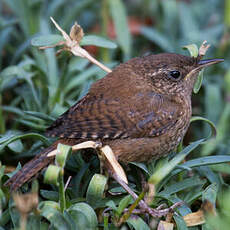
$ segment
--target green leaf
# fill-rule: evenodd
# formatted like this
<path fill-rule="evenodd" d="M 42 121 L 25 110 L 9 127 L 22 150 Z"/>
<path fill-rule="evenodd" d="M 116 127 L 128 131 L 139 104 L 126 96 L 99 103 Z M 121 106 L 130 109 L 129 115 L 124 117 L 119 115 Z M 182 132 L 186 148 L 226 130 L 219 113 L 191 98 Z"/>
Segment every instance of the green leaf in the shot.
<path fill-rule="evenodd" d="M 167 199 L 172 203 L 182 202 L 185 204 L 183 204 L 179 207 L 177 209 L 178 213 L 182 216 L 184 216 L 190 213 L 192 213 L 192 212 L 191 210 L 185 202 L 179 198 L 175 196 L 171 196 Z"/>
<path fill-rule="evenodd" d="M 216 205 L 216 200 L 218 189 L 218 187 L 216 183 L 214 183 L 210 185 L 203 191 L 202 196 L 202 200 L 203 202 L 208 201 L 211 203 L 212 203 L 214 209 Z M 202 230 L 210 230 L 214 228 L 210 228 L 212 227 L 208 225 L 210 224 L 206 221 L 206 223 L 202 226 Z M 213 215 L 209 216 L 208 214 L 208 218 L 213 217 L 214 217 Z"/>
<path fill-rule="evenodd" d="M 13 66 L 13 65 L 4 69 L 0 74 L 0 92 L 12 87 L 13 86 L 16 84 L 17 84 L 18 80 L 19 79 L 23 78 L 25 75 L 25 71 L 19 66 Z"/>
<path fill-rule="evenodd" d="M 218 189 L 218 187 L 216 183 L 214 183 L 210 185 L 202 192 L 202 199 L 203 201 L 207 200 L 213 204 L 215 207 L 216 200 Z"/>
<path fill-rule="evenodd" d="M 15 75 L 17 76 L 24 75 L 25 73 L 22 67 L 20 66 L 12 65 L 8 67 L 3 70 L 0 75 L 1 78 L 7 78 L 11 76 L 15 76 Z M 24 76 L 20 76 L 22 77 Z"/>
<path fill-rule="evenodd" d="M 113 49 L 117 48 L 117 47 L 116 43 L 113 42 L 108 39 L 95 35 L 85 35 L 80 43 L 81 46 L 93 45 L 95 46 Z M 64 41 L 64 39 L 61 35 L 53 34 L 49 34 L 47 35 L 43 35 L 36 37 L 31 40 L 31 44 L 34 46 L 38 47 L 47 46 L 51 46 L 56 44 L 61 41 Z"/>
<path fill-rule="evenodd" d="M 185 158 L 188 154 L 204 141 L 204 138 L 193 143 L 186 147 L 180 152 L 170 161 L 165 164 L 154 173 L 153 174 L 149 179 L 149 183 L 156 184 L 157 184 L 167 175 Z"/>
<path fill-rule="evenodd" d="M 0 226 L 6 226 L 4 225 L 8 223 L 9 220 L 10 222 L 10 215 L 9 208 L 7 209 L 1 213 L 0 224 Z M 3 229 L 4 230 L 3 228 L 1 229 L 0 227 L 0 230 L 2 230 Z"/>
<path fill-rule="evenodd" d="M 30 127 L 28 128 L 35 129 L 40 131 L 44 131 L 46 130 L 46 126 L 45 125 L 41 125 L 34 122 L 29 121 L 24 119 L 15 119 L 16 121 L 24 125 Z"/>
<path fill-rule="evenodd" d="M 12 172 L 5 174 L 10 178 L 14 175 L 22 168 L 20 163 L 20 161 L 17 165 L 16 169 Z"/>
<path fill-rule="evenodd" d="M 188 230 L 187 226 L 184 220 L 181 216 L 177 215 L 173 215 L 173 217 L 176 223 L 177 229 L 178 230 Z"/>
<path fill-rule="evenodd" d="M 9 202 L 9 211 L 12 223 L 13 223 L 14 228 L 18 228 L 19 227 L 20 219 L 20 215 L 18 211 L 16 210 L 15 205 L 15 204 L 12 198 L 11 198 Z"/>
<path fill-rule="evenodd" d="M 224 76 L 225 88 L 227 92 L 230 92 L 230 68 Z"/>
<path fill-rule="evenodd" d="M 55 34 L 46 34 L 48 35 L 43 35 L 32 38 L 31 43 L 32 46 L 40 47 L 45 46 L 51 46 L 56 44 L 62 41 L 64 41 L 64 39 L 61 35 Z"/>
<path fill-rule="evenodd" d="M 67 84 L 64 89 L 64 93 L 66 94 L 70 91 L 74 89 L 85 82 L 86 81 L 91 77 L 94 76 L 99 73 L 100 69 L 99 67 L 92 65 L 94 66 L 92 66 L 88 68 L 77 76 L 77 77 L 70 80 Z"/>
<path fill-rule="evenodd" d="M 61 212 L 56 209 L 49 206 L 45 206 L 42 208 L 41 215 L 42 216 L 48 220 L 56 229 L 61 230 L 70 230 L 71 228 L 70 223 L 68 223 L 66 219 L 64 217 Z"/>
<path fill-rule="evenodd" d="M 199 73 L 196 81 L 193 88 L 193 91 L 196 95 L 198 93 L 202 85 L 203 77 L 203 68 Z"/>
<path fill-rule="evenodd" d="M 6 68 L 1 72 L 0 77 L 0 90 L 4 90 L 8 88 L 11 88 L 20 81 L 23 80 L 27 83 L 30 88 L 34 101 L 39 109 L 41 108 L 41 105 L 38 97 L 37 92 L 35 89 L 33 81 L 31 79 L 34 75 L 34 73 L 26 71 L 25 67 L 24 69 L 22 64 L 17 66 L 10 66 Z M 25 92 L 21 93 L 24 94 L 24 93 Z"/>
<path fill-rule="evenodd" d="M 119 203 L 119 207 L 118 205 L 117 212 L 118 216 L 120 216 L 124 210 L 128 205 L 132 204 L 133 200 L 133 198 L 129 195 L 125 196 Z"/>
<path fill-rule="evenodd" d="M 39 134 L 35 133 L 26 133 L 28 134 L 18 135 L 7 135 L 6 139 L 4 136 L 0 139 L 0 142 L 0 153 L 2 149 L 3 149 L 11 143 L 17 140 L 23 139 L 26 138 L 35 138 L 40 140 L 44 142 L 46 145 L 50 145 L 50 144 L 49 140 L 45 137 Z M 4 137 L 4 141 L 2 141 L 1 140 L 3 140 Z"/>
<path fill-rule="evenodd" d="M 74 57 L 76 58 L 71 58 L 70 62 L 69 60 L 69 64 L 68 66 L 69 72 L 80 71 L 81 71 L 85 70 L 88 64 L 89 64 L 89 60 L 88 59 L 84 59 L 79 57 Z"/>
<path fill-rule="evenodd" d="M 148 175 L 149 175 L 149 173 L 148 169 L 144 163 L 136 162 L 130 162 L 128 163 L 134 165 L 142 170 Z"/>
<path fill-rule="evenodd" d="M 110 201 L 106 202 L 106 207 L 108 207 L 115 211 L 117 210 L 117 208 L 115 202 L 112 200 L 108 200 Z"/>
<path fill-rule="evenodd" d="M 59 185 L 59 181 L 58 183 L 59 179 L 60 173 L 62 169 L 62 168 L 59 167 L 55 165 L 49 165 L 49 166 L 46 171 L 44 177 L 44 183 L 51 184 L 53 184 L 57 186 Z"/>
<path fill-rule="evenodd" d="M 115 25 L 115 28 L 118 41 L 127 59 L 128 57 L 129 59 L 131 52 L 131 37 L 127 20 L 127 16 L 125 11 L 125 7 L 122 1 L 123 0 L 109 0 L 109 2 L 110 10 L 113 21 Z"/>
<path fill-rule="evenodd" d="M 222 163 L 224 164 L 214 165 L 212 165 L 208 166 L 212 169 L 211 170 L 222 173 L 226 174 L 230 174 L 230 165 L 226 163 Z"/>
<path fill-rule="evenodd" d="M 82 191 L 82 186 L 81 186 L 83 181 L 82 181 L 84 177 L 84 176 L 89 169 L 89 164 L 84 163 L 80 157 L 80 153 L 79 155 L 77 155 L 78 157 L 76 161 L 75 159 L 74 161 L 75 165 L 77 165 L 78 171 L 76 175 L 73 179 L 75 189 L 74 190 L 74 194 L 75 192 L 76 196 L 81 196 L 81 194 L 84 194 L 84 191 Z M 76 154 L 74 157 L 75 157 L 76 160 L 76 156 Z"/>
<path fill-rule="evenodd" d="M 205 112 L 206 117 L 216 123 L 218 122 L 220 118 L 223 114 L 226 107 L 224 109 L 224 101 L 221 99 L 223 98 L 222 91 L 222 86 L 219 84 L 212 82 L 206 81 L 206 84 L 204 84 L 205 96 L 204 100 Z M 213 105 L 215 105 L 215 109 L 213 109 Z M 225 85 L 224 81 L 223 84 Z"/>
<path fill-rule="evenodd" d="M 3 175 L 4 177 L 5 166 L 3 165 L 2 164 L 0 160 L 0 182 L 1 182 Z"/>
<path fill-rule="evenodd" d="M 109 192 L 113 194 L 126 194 L 127 192 L 123 187 L 119 186 L 115 187 L 114 187 L 110 189 L 109 188 Z M 132 183 L 129 183 L 129 187 L 133 190 L 135 191 L 135 189 L 136 185 Z"/>
<path fill-rule="evenodd" d="M 158 31 L 153 28 L 146 27 L 142 26 L 140 30 L 141 34 L 148 39 L 153 42 L 165 51 L 170 52 L 174 51 L 173 45 L 170 41 L 165 35 Z"/>
<path fill-rule="evenodd" d="M 223 195 L 220 205 L 221 203 L 221 207 L 225 214 L 225 216 L 226 214 L 229 219 L 230 215 L 230 191 L 228 188 L 224 193 L 224 195 Z"/>
<path fill-rule="evenodd" d="M 28 217 L 26 229 L 31 230 L 31 229 L 36 230 L 41 230 L 40 225 L 40 221 L 42 217 L 37 215 L 31 214 L 33 215 L 29 215 Z"/>
<path fill-rule="evenodd" d="M 64 168 L 67 160 L 70 155 L 72 151 L 72 147 L 70 146 L 59 143 L 57 147 L 57 151 L 58 153 L 55 158 L 55 164 L 61 167 L 62 168 Z"/>
<path fill-rule="evenodd" d="M 230 1 L 225 1 L 224 12 L 224 22 L 226 26 L 226 28 L 229 28 L 230 26 Z"/>
<path fill-rule="evenodd" d="M 127 221 L 128 224 L 132 226 L 135 230 L 150 230 L 149 226 L 139 217 L 137 216 L 134 216 L 130 217 Z"/>
<path fill-rule="evenodd" d="M 199 50 L 196 44 L 189 44 L 191 45 L 187 45 L 183 47 L 182 48 L 189 51 L 190 55 L 191 56 L 196 58 L 198 56 L 199 52 Z"/>
<path fill-rule="evenodd" d="M 88 36 L 84 36 L 80 43 L 81 47 L 82 46 L 92 45 L 100 47 L 113 49 L 117 48 L 117 44 L 105 38 L 99 36 L 93 35 L 86 35 Z"/>
<path fill-rule="evenodd" d="M 182 31 L 183 37 L 184 39 L 189 40 L 195 40 L 196 42 L 199 33 L 198 26 L 196 19 L 194 16 L 194 12 L 192 9 L 191 5 L 185 2 L 180 2 L 178 3 L 179 13 L 179 17 L 180 23 L 179 21 L 180 29 L 181 33 Z"/>
<path fill-rule="evenodd" d="M 41 196 L 46 199 L 49 200 L 54 201 L 58 201 L 59 196 L 58 193 L 59 192 L 46 190 L 41 189 L 40 192 Z"/>
<path fill-rule="evenodd" d="M 59 203 L 58 203 L 54 201 L 43 201 L 39 203 L 38 208 L 41 209 L 49 208 L 49 207 L 53 209 L 55 209 L 59 211 L 60 211 L 60 207 Z"/>
<path fill-rule="evenodd" d="M 13 113 L 19 116 L 24 116 L 24 112 L 20 109 L 16 107 L 12 106 L 2 106 L 4 112 L 8 112 Z"/>
<path fill-rule="evenodd" d="M 164 190 L 157 194 L 157 196 L 169 197 L 171 195 L 178 192 L 183 190 L 189 188 L 199 185 L 203 185 L 206 181 L 207 180 L 202 180 L 198 177 L 196 176 L 194 177 L 185 179 L 179 182 L 175 183 L 171 185 L 168 185 Z"/>
<path fill-rule="evenodd" d="M 4 208 L 6 204 L 6 197 L 2 189 L 0 187 L 0 210 L 2 213 L 2 208 Z M 1 180 L 0 183 L 1 185 Z"/>
<path fill-rule="evenodd" d="M 216 156 L 212 156 L 202 157 L 191 160 L 188 161 L 180 165 L 183 166 L 191 168 L 200 166 L 209 165 L 221 164 L 222 163 L 230 162 L 230 156 L 228 155 L 218 155 Z M 177 169 L 172 172 L 172 176 L 184 170 L 185 169 Z"/>
<path fill-rule="evenodd" d="M 196 121 L 205 121 L 211 128 L 211 133 L 206 139 L 206 140 L 212 137 L 216 137 L 217 131 L 214 123 L 211 121 L 205 118 L 198 116 L 194 116 L 190 119 L 190 123 Z"/>
<path fill-rule="evenodd" d="M 107 178 L 104 176 L 100 174 L 95 174 L 92 178 L 89 184 L 86 195 L 86 201 L 93 207 L 97 207 L 99 204 L 100 206 L 100 201 L 102 200 L 103 196 L 107 181 Z"/>
<path fill-rule="evenodd" d="M 218 188 L 222 185 L 223 182 L 221 176 L 216 173 L 215 173 L 211 170 L 209 166 L 201 166 L 196 170 L 198 170 L 200 175 L 206 177 L 209 181 L 210 183 L 214 184 L 214 183 L 216 184 Z"/>
<path fill-rule="evenodd" d="M 217 147 L 219 143 L 223 143 L 224 139 L 227 138 L 228 138 L 229 133 L 229 125 L 228 125 L 230 122 L 230 103 L 227 103 L 225 106 L 223 111 L 221 111 L 221 116 L 218 123 L 217 127 L 217 131 L 218 130 L 216 139 L 214 139 L 210 140 L 207 144 L 203 146 L 202 153 L 202 155 L 207 155 L 213 152 Z"/>
<path fill-rule="evenodd" d="M 67 211 L 73 218 L 75 222 L 79 229 L 97 229 L 97 227 L 98 223 L 96 214 L 94 211 L 88 204 L 84 203 L 78 203 L 73 205 L 67 210 Z"/>
<path fill-rule="evenodd" d="M 228 162 L 230 162 L 230 156 L 228 155 L 219 155 L 215 156 L 210 156 L 198 158 L 188 161 L 182 164 L 183 165 L 188 167 L 192 167 L 205 165 L 218 164 Z"/>
<path fill-rule="evenodd" d="M 71 228 L 70 230 L 72 230 L 79 229 L 77 225 L 76 225 L 74 220 L 70 214 L 66 211 L 65 210 L 63 214 L 64 218 L 68 221 L 69 224 L 70 222 Z"/>
<path fill-rule="evenodd" d="M 202 85 L 203 77 L 203 71 L 202 69 L 199 73 L 196 81 L 193 88 L 193 92 L 196 94 L 198 93 Z M 191 56 L 196 58 L 196 56 L 197 58 L 199 54 L 199 50 L 197 46 L 198 45 L 192 44 L 186 46 L 184 46 L 183 49 L 187 49 L 190 53 Z"/>
<path fill-rule="evenodd" d="M 55 118 L 44 113 L 35 111 L 22 111 L 26 114 L 31 115 L 37 118 L 39 118 L 46 121 L 52 122 L 56 120 Z"/>
<path fill-rule="evenodd" d="M 23 145 L 20 139 L 19 139 L 15 141 L 10 143 L 9 145 L 8 143 L 8 148 L 12 150 L 13 152 L 18 153 L 22 152 L 23 150 Z"/>

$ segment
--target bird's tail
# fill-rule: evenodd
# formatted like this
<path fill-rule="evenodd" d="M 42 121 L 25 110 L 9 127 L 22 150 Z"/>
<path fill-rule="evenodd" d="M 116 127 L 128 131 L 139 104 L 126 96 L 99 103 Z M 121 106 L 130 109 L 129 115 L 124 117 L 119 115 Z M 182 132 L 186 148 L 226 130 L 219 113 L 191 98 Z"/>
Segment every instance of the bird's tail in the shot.
<path fill-rule="evenodd" d="M 40 171 L 53 161 L 54 157 L 47 157 L 48 153 L 55 149 L 56 149 L 58 142 L 56 142 L 52 144 L 52 145 L 45 149 L 39 154 L 34 158 L 24 165 L 22 169 L 21 169 L 7 181 L 4 185 L 10 187 L 11 191 L 15 191 L 16 190 Z"/>

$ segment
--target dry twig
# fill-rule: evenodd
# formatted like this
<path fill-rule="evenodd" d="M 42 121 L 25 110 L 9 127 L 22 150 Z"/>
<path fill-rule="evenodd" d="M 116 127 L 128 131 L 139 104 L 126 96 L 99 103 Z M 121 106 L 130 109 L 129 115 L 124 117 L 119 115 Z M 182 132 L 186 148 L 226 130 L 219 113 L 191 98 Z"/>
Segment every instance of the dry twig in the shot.
<path fill-rule="evenodd" d="M 64 50 L 70 51 L 73 55 L 88 59 L 91 62 L 95 64 L 105 71 L 109 73 L 113 71 L 98 61 L 94 58 L 84 49 L 79 44 L 84 35 L 83 29 L 76 23 L 72 26 L 69 36 L 57 23 L 51 16 L 50 18 L 51 20 L 59 31 L 60 31 L 65 41 L 62 41 L 54 45 L 50 46 L 39 47 L 41 48 L 39 49 L 44 49 L 51 48 L 62 45 L 65 47 L 56 52 L 60 53 Z"/>

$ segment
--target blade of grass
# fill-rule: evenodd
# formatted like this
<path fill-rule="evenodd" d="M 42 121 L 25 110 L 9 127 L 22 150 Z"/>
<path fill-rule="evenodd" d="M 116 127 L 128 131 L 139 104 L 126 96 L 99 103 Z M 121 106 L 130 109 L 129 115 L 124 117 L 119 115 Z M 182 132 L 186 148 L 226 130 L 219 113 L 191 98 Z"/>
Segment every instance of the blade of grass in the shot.
<path fill-rule="evenodd" d="M 185 148 L 179 153 L 170 161 L 166 164 L 164 165 L 159 169 L 150 177 L 148 182 L 154 184 L 154 185 L 158 184 L 161 180 L 173 170 L 189 153 L 204 141 L 204 139 L 202 139 L 195 142 L 194 142 Z"/>
<path fill-rule="evenodd" d="M 126 12 L 125 7 L 122 1 L 123 0 L 109 0 L 110 12 L 112 16 L 113 21 L 115 26 L 117 39 L 119 43 L 124 54 L 124 59 L 129 59 L 131 54 L 131 36 L 129 31 L 129 27 L 128 25 Z"/>

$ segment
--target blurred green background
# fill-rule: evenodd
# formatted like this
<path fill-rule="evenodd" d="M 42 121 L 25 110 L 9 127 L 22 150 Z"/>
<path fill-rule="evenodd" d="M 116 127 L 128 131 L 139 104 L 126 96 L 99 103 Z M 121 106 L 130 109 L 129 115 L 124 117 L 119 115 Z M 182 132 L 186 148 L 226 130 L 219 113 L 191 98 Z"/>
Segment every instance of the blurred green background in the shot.
<path fill-rule="evenodd" d="M 109 39 L 117 44 L 117 48 L 110 49 L 101 47 L 89 46 L 85 47 L 94 57 L 111 68 L 133 57 L 145 55 L 150 53 L 173 52 L 189 55 L 188 51 L 182 49 L 183 46 L 194 43 L 199 47 L 205 39 L 212 45 L 205 58 L 224 58 L 225 62 L 206 69 L 202 87 L 198 94 L 193 95 L 193 115 L 205 117 L 214 123 L 217 129 L 217 137 L 208 141 L 191 153 L 187 160 L 200 159 L 193 166 L 192 177 L 189 167 L 169 181 L 172 175 L 164 180 L 159 188 L 158 192 L 171 190 L 166 197 L 162 195 L 153 205 L 158 206 L 162 200 L 167 203 L 183 200 L 187 203 L 179 212 L 181 216 L 199 209 L 207 191 L 212 194 L 210 199 L 219 212 L 215 219 L 208 224 L 191 228 L 195 229 L 221 229 L 227 229 L 230 223 L 229 218 L 230 201 L 228 192 L 230 168 L 229 162 L 230 146 L 230 45 L 230 0 L 132 0 L 75 0 L 1 0 L 0 5 L 0 113 L 0 157 L 2 165 L 0 172 L 0 225 L 0 229 L 6 229 L 17 228 L 19 220 L 11 201 L 8 189 L 2 187 L 2 183 L 9 177 L 5 174 L 13 170 L 19 160 L 23 163 L 36 154 L 43 146 L 47 146 L 53 141 L 43 136 L 46 127 L 80 98 L 86 94 L 90 86 L 94 81 L 103 77 L 107 74 L 84 59 L 72 56 L 66 52 L 62 53 L 57 58 L 55 49 L 49 49 L 42 51 L 31 45 L 31 39 L 37 36 L 49 34 L 59 34 L 48 17 L 52 16 L 67 33 L 76 20 L 81 25 L 86 35 L 95 35 Z M 80 201 L 85 201 L 89 183 L 95 173 L 99 173 L 99 162 L 94 156 L 88 161 L 78 155 L 73 157 L 75 161 L 67 162 L 67 174 L 73 177 L 72 182 L 74 189 L 67 190 L 67 203 L 74 204 Z M 116 207 L 126 195 L 121 192 L 118 197 L 111 197 L 99 206 L 88 202 L 91 206 L 93 214 L 98 213 L 94 225 L 102 229 L 116 229 L 114 222 L 119 215 L 115 211 L 108 220 L 101 214 L 101 209 L 112 206 L 105 203 L 110 200 Z M 184 140 L 185 147 L 191 142 L 208 136 L 211 130 L 207 123 L 201 121 L 193 122 Z M 168 159 L 164 159 L 148 165 L 130 165 L 128 176 L 135 190 L 140 192 L 141 188 L 135 168 L 147 170 L 150 175 L 156 168 L 168 163 Z M 57 201 L 57 188 L 44 185 L 41 180 L 40 200 Z M 60 223 L 55 225 L 55 221 L 48 218 L 50 225 L 37 214 L 33 214 L 37 217 L 28 223 L 38 223 L 46 229 L 46 225 L 59 229 L 66 229 L 59 226 L 67 221 L 67 217 L 60 214 Z M 146 218 L 140 216 L 136 222 L 131 219 L 121 226 L 125 229 L 148 229 Z M 178 229 L 186 229 L 182 218 L 174 217 Z M 112 181 L 109 188 L 114 189 L 120 189 Z M 89 222 L 81 216 L 84 220 L 80 226 Z M 24 191 L 28 190 L 28 186 L 24 186 Z M 80 185 L 82 189 L 75 187 Z M 211 158 L 205 156 L 216 156 Z M 130 202 L 126 202 L 126 207 Z"/>

